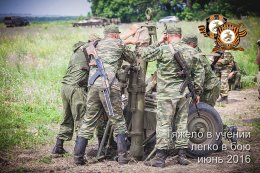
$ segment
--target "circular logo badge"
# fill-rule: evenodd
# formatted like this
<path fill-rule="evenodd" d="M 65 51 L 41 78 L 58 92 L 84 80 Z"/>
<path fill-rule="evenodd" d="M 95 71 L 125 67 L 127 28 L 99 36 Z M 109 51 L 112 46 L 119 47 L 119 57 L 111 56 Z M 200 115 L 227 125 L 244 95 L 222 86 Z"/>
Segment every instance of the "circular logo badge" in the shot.
<path fill-rule="evenodd" d="M 236 38 L 235 34 L 233 30 L 225 29 L 227 30 L 223 30 L 220 35 L 220 37 L 222 41 L 223 42 L 227 44 L 232 43 L 235 39 Z"/>
<path fill-rule="evenodd" d="M 215 34 L 217 34 L 217 27 L 221 26 L 224 22 L 221 20 L 212 20 L 209 24 L 209 30 Z"/>

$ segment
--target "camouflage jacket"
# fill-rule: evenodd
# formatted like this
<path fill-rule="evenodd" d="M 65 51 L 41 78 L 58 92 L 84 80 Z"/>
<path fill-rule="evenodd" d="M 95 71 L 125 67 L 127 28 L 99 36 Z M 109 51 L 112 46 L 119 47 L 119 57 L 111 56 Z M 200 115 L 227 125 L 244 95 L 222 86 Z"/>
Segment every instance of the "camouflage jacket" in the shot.
<path fill-rule="evenodd" d="M 105 70 L 108 76 L 109 82 L 110 84 L 113 80 L 113 84 L 111 88 L 120 89 L 119 83 L 117 79 L 116 80 L 115 75 L 120 68 L 124 60 L 130 63 L 134 63 L 135 61 L 135 56 L 132 51 L 126 48 L 121 39 L 116 39 L 106 38 L 99 41 L 97 46 L 96 49 L 98 55 L 102 60 Z M 102 89 L 103 88 L 102 84 L 102 80 L 101 78 L 97 78 L 93 85 L 94 86 Z M 95 66 L 91 66 L 90 71 L 90 79 L 92 75 L 94 75 L 97 69 L 97 67 Z"/>
<path fill-rule="evenodd" d="M 157 95 L 158 99 L 171 98 L 171 99 L 184 97 L 188 91 L 187 87 L 184 92 L 180 94 L 180 88 L 185 79 L 177 73 L 181 71 L 180 67 L 174 59 L 171 53 L 169 46 L 166 43 L 160 46 L 156 43 L 146 48 L 143 48 L 142 53 L 142 58 L 146 61 L 157 61 Z M 197 51 L 189 46 L 181 42 L 172 44 L 175 51 L 179 51 L 183 56 L 186 61 L 191 68 L 193 80 L 194 80 L 196 94 L 199 95 L 202 91 L 202 85 L 204 81 L 204 70 L 200 62 L 198 57 L 199 55 Z"/>
<path fill-rule="evenodd" d="M 203 90 L 210 90 L 219 85 L 219 83 L 220 83 L 218 78 L 211 68 L 210 64 L 208 60 L 205 56 L 200 56 L 200 62 L 201 62 L 204 69 L 205 75 L 204 77 Z"/>
<path fill-rule="evenodd" d="M 240 68 L 237 62 L 235 61 L 233 61 L 232 66 L 232 70 L 230 71 L 235 72 L 240 72 Z"/>
<path fill-rule="evenodd" d="M 76 44 L 75 44 L 73 48 L 74 53 L 72 55 L 70 59 L 68 67 L 65 75 L 63 78 L 62 83 L 65 84 L 72 85 L 76 85 L 80 82 L 85 82 L 83 86 L 87 86 L 87 83 L 89 74 L 89 70 L 87 70 L 89 58 L 84 55 L 83 48 L 86 48 L 88 45 L 89 44 L 84 42 L 80 42 Z"/>
<path fill-rule="evenodd" d="M 204 77 L 203 90 L 210 90 L 219 85 L 220 83 L 218 78 L 215 73 L 212 69 L 208 60 L 206 57 L 207 56 L 201 55 L 200 58 L 200 62 L 201 62 L 204 69 L 205 75 Z M 198 47 L 196 47 L 196 50 L 200 53 L 202 52 L 200 48 Z"/>

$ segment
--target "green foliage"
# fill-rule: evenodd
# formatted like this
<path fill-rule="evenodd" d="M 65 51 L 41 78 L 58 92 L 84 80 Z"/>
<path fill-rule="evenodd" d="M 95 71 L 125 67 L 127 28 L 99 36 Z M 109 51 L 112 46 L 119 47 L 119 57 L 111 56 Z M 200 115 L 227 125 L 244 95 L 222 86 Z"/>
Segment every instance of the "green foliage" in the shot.
<path fill-rule="evenodd" d="M 52 157 L 50 156 L 46 156 L 42 157 L 39 161 L 39 162 L 47 164 L 50 164 L 52 161 Z"/>
<path fill-rule="evenodd" d="M 78 21 L 86 19 L 86 17 L 81 15 L 81 17 L 80 15 L 77 19 Z"/>
<path fill-rule="evenodd" d="M 163 17 L 170 15 L 178 16 L 183 20 L 189 21 L 198 20 L 203 20 L 207 17 L 213 14 L 221 14 L 227 17 L 238 18 L 242 16 L 249 15 L 259 15 L 259 10 L 255 7 L 242 1 L 232 0 L 185 0 L 187 1 L 179 0 L 158 0 L 160 1 L 152 0 L 151 1 L 145 0 L 140 1 L 138 0 L 109 0 L 111 1 L 103 0 L 89 0 L 92 4 L 91 8 L 93 13 L 95 16 L 112 17 L 120 17 L 122 22 L 130 22 L 143 21 L 145 20 L 144 13 L 147 7 L 151 7 L 155 12 L 154 16 L 155 16 L 154 20 L 157 20 Z M 257 4 L 257 0 L 249 0 L 251 4 Z"/>
<path fill-rule="evenodd" d="M 86 32 L 84 28 L 74 28 L 66 22 L 50 22 L 46 23 L 39 23 L 33 24 L 26 29 L 22 28 L 0 28 L 1 32 L 0 43 L 1 44 L 0 51 L 0 120 L 0 150 L 5 150 L 15 146 L 25 147 L 25 148 L 34 146 L 38 144 L 44 144 L 48 143 L 54 139 L 54 135 L 58 132 L 52 130 L 54 125 L 59 123 L 62 112 L 62 106 L 60 98 L 60 82 L 66 69 L 72 50 L 72 45 L 80 40 L 87 40 L 88 36 L 94 32 Z M 95 31 L 101 31 L 101 29 L 95 29 Z"/>

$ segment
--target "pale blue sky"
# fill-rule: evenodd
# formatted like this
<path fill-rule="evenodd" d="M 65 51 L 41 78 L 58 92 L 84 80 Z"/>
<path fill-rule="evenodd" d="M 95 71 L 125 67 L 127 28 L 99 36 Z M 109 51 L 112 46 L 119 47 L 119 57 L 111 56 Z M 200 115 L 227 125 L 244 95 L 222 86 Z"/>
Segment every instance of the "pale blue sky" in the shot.
<path fill-rule="evenodd" d="M 7 14 L 11 13 L 22 14 L 43 15 L 51 15 L 74 16 L 85 15 L 89 12 L 91 11 L 89 2 L 86 0 L 0 0 L 0 13 L 3 14 Z"/>

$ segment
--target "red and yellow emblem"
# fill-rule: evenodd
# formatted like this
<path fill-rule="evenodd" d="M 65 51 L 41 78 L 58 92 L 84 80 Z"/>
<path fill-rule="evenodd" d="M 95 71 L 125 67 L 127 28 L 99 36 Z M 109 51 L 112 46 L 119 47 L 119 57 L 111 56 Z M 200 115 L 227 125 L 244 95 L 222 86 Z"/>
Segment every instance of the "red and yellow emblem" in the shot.
<path fill-rule="evenodd" d="M 236 47 L 238 46 L 240 41 L 240 37 L 244 37 L 248 34 L 247 33 L 246 29 L 239 31 L 242 25 L 244 24 L 235 24 L 228 22 L 225 23 L 217 28 L 217 34 L 215 38 L 216 40 L 216 45 L 213 49 L 213 51 L 222 50 L 238 50 L 242 51 L 245 50 L 241 47 Z"/>
<path fill-rule="evenodd" d="M 215 39 L 217 36 L 217 28 L 227 22 L 227 18 L 224 17 L 224 16 L 217 14 L 216 14 L 209 16 L 206 20 L 206 26 L 202 25 L 198 26 L 200 33 L 202 33 L 205 37 L 209 37 L 213 39 Z"/>

